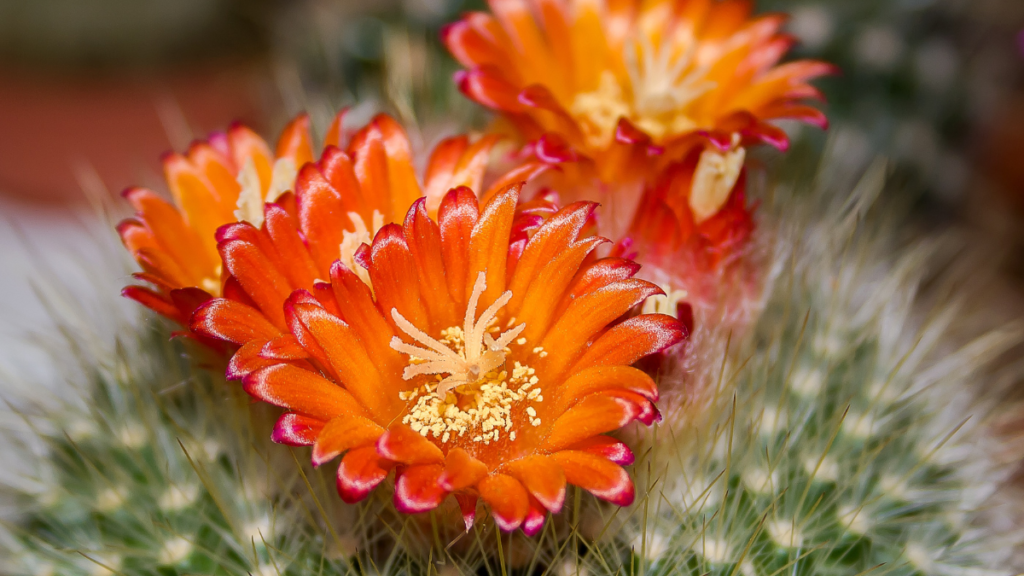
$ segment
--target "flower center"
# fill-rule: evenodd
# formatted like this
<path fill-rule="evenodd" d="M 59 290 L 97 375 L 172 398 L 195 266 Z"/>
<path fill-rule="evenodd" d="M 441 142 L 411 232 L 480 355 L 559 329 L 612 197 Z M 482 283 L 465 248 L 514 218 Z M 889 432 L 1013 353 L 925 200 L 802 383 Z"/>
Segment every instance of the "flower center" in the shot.
<path fill-rule="evenodd" d="M 502 438 L 504 433 L 511 442 L 516 439 L 515 422 L 523 420 L 535 427 L 542 424 L 532 403 L 544 401 L 535 370 L 516 361 L 510 373 L 506 366 L 511 344 L 526 346 L 525 338 L 516 339 L 525 328 L 525 324 L 519 324 L 499 334 L 500 329 L 495 324 L 499 310 L 507 304 L 513 295 L 507 290 L 477 318 L 476 307 L 486 287 L 485 272 L 478 275 L 468 304 L 464 324 L 443 329 L 440 340 L 432 338 L 403 317 L 396 309 L 391 310 L 396 326 L 419 345 L 408 344 L 396 335 L 390 342 L 391 348 L 408 355 L 411 363 L 403 370 L 403 379 L 408 380 L 425 375 L 434 375 L 437 380 L 399 394 L 400 399 L 412 405 L 402 421 L 424 436 L 432 435 L 443 443 L 465 437 L 470 441 L 487 445 Z"/>
<path fill-rule="evenodd" d="M 697 41 L 691 40 L 684 50 L 678 43 L 663 42 L 656 47 L 648 35 L 641 35 L 635 42 L 627 44 L 624 55 L 625 66 L 628 77 L 628 86 L 623 86 L 611 70 L 602 71 L 598 88 L 594 91 L 577 94 L 570 107 L 570 111 L 580 124 L 588 145 L 594 147 L 606 147 L 611 143 L 619 119 L 624 117 L 657 140 L 694 129 L 699 125 L 687 109 L 695 100 L 716 87 L 716 83 L 705 79 L 710 67 L 698 65 L 696 54 Z"/>

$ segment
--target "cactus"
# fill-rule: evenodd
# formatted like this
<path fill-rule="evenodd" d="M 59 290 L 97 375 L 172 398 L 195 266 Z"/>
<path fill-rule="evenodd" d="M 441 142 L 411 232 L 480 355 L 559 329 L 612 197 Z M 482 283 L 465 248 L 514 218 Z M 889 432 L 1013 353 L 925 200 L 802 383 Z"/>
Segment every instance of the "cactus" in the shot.
<path fill-rule="evenodd" d="M 471 574 L 541 573 L 568 574 L 974 574 L 985 568 L 1005 568 L 1002 553 L 1021 541 L 1021 533 L 996 534 L 981 513 L 1007 474 L 991 434 L 997 373 L 985 366 L 1021 336 L 1011 328 L 990 329 L 961 344 L 952 337 L 958 316 L 957 301 L 926 299 L 918 293 L 935 243 L 896 246 L 893 221 L 880 218 L 887 210 L 869 207 L 883 180 L 878 168 L 850 195 L 810 211 L 836 184 L 823 184 L 816 194 L 789 195 L 781 185 L 766 212 L 762 243 L 775 242 L 776 265 L 766 279 L 764 307 L 754 325 L 744 333 L 723 334 L 710 314 L 700 317 L 684 361 L 667 358 L 659 369 L 666 420 L 650 432 L 636 431 L 638 500 L 632 508 L 612 511 L 581 492 L 569 492 L 566 510 L 535 539 L 500 534 L 488 519 L 463 534 L 453 509 L 414 517 L 395 513 L 383 489 L 357 508 L 337 500 L 330 471 L 310 470 L 304 450 L 267 445 L 269 414 L 249 405 L 238 387 L 187 359 L 183 343 L 166 341 L 168 327 L 148 322 L 124 326 L 116 348 L 80 364 L 85 403 L 64 402 L 33 415 L 20 406 L 28 431 L 24 462 L 37 465 L 3 490 L 17 514 L 5 524 L 1 544 L 15 562 L 2 568 L 6 574 Z"/>

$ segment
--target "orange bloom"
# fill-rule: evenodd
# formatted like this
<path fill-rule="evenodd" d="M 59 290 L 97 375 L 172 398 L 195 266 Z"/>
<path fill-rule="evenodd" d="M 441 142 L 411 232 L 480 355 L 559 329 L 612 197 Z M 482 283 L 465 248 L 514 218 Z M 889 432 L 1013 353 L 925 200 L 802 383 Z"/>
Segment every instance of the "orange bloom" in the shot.
<path fill-rule="evenodd" d="M 557 188 L 575 198 L 582 191 L 614 208 L 616 221 L 603 229 L 616 236 L 631 222 L 642 191 L 669 165 L 682 159 L 693 150 L 707 150 L 704 174 L 723 164 L 742 164 L 744 148 L 763 142 L 785 150 L 789 138 L 771 120 L 796 119 L 826 127 L 825 114 L 801 101 L 822 96 L 808 81 L 834 70 L 830 64 L 805 60 L 778 65 L 794 40 L 778 31 L 785 19 L 778 15 L 753 16 L 750 0 L 658 0 L 652 1 L 490 0 L 491 13 L 474 12 L 446 28 L 442 38 L 454 57 L 468 69 L 456 76 L 460 88 L 469 98 L 502 114 L 541 156 L 579 157 L 579 164 L 565 167 L 565 177 Z M 737 170 L 718 170 L 733 179 L 722 179 L 716 190 L 699 189 L 691 196 L 700 215 L 709 217 L 725 204 Z"/>
<path fill-rule="evenodd" d="M 208 140 L 194 142 L 185 154 L 169 153 L 163 159 L 165 177 L 173 199 L 173 205 L 148 188 L 129 188 L 122 194 L 136 210 L 136 216 L 118 224 L 118 231 L 124 244 L 144 271 L 134 277 L 156 287 L 130 286 L 123 290 L 124 295 L 185 326 L 193 308 L 210 297 L 221 295 L 221 273 L 215 233 L 222 225 L 238 221 L 243 210 L 240 200 L 244 186 L 258 190 L 261 196 L 273 200 L 292 187 L 297 168 L 312 159 L 308 117 L 303 115 L 293 120 L 283 132 L 278 142 L 276 154 L 271 151 L 265 141 L 245 126 L 236 124 L 225 133 L 215 133 Z"/>
<path fill-rule="evenodd" d="M 430 156 L 422 188 L 415 175 L 410 144 L 402 128 L 387 115 L 379 115 L 353 135 L 344 151 L 340 147 L 342 113 L 329 128 L 322 156 L 314 163 L 307 116 L 301 116 L 290 124 L 278 144 L 278 159 L 272 162 L 266 144 L 248 129 L 237 125 L 227 133 L 193 145 L 187 156 L 171 155 L 164 161 L 177 208 L 146 189 L 132 188 L 124 194 L 138 210 L 138 216 L 118 225 L 123 240 L 144 270 L 135 276 L 154 285 L 156 289 L 132 285 L 124 290 L 125 295 L 186 326 L 194 308 L 213 297 L 223 296 L 258 306 L 277 327 L 285 327 L 281 304 L 297 288 L 313 290 L 316 279 L 328 279 L 332 263 L 339 257 L 354 270 L 355 251 L 383 225 L 402 217 L 409 204 L 425 194 L 434 211 L 443 193 L 453 186 L 480 186 L 495 137 L 486 137 L 472 144 L 465 135 L 442 140 Z M 509 179 L 527 179 L 546 168 L 541 162 L 526 163 L 505 176 Z M 495 190 L 512 180 L 498 180 Z"/>
<path fill-rule="evenodd" d="M 201 334 L 257 347 L 262 366 L 247 365 L 231 376 L 242 376 L 245 390 L 258 399 L 287 409 L 275 428 L 273 440 L 292 445 L 313 445 L 312 462 L 319 466 L 341 456 L 336 485 L 345 502 L 360 501 L 395 469 L 395 506 L 408 514 L 434 509 L 451 494 L 458 500 L 468 525 L 472 523 L 478 498 L 486 502 L 501 529 L 538 532 L 547 513 L 561 510 L 567 484 L 577 485 L 615 504 L 626 505 L 633 501 L 633 484 L 622 467 L 634 459 L 626 445 L 606 435 L 636 419 L 648 424 L 658 418 L 656 383 L 633 363 L 682 340 L 683 328 L 673 317 L 654 314 L 622 318 L 648 296 L 662 293 L 655 285 L 633 278 L 640 266 L 620 258 L 596 259 L 593 251 L 607 240 L 585 233 L 596 205 L 579 201 L 543 219 L 537 214 L 550 208 L 543 200 L 518 206 L 519 184 L 497 192 L 480 208 L 475 194 L 465 186 L 448 191 L 432 219 L 427 198 L 415 201 L 402 224 L 383 225 L 370 245 L 358 251 L 354 269 L 341 260 L 331 265 L 329 281 L 291 294 L 282 308 L 283 326 L 244 302 L 218 298 L 197 309 L 191 327 Z M 253 262 L 253 279 L 267 268 Z"/>

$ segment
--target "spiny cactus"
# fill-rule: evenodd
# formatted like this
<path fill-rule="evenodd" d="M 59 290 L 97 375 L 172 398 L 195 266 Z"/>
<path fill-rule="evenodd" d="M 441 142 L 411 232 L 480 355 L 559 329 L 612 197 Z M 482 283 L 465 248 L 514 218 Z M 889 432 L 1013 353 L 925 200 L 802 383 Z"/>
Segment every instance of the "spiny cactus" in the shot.
<path fill-rule="evenodd" d="M 82 385 L 89 392 L 83 409 L 69 401 L 34 414 L 19 406 L 38 446 L 21 479 L 4 490 L 17 514 L 4 525 L 5 574 L 426 574 L 721 574 L 725 575 L 840 574 L 978 574 L 980 569 L 1006 567 L 1001 552 L 1020 540 L 1021 533 L 995 534 L 979 514 L 1006 474 L 990 449 L 989 428 L 996 390 L 986 364 L 1019 338 L 1016 330 L 990 330 L 963 344 L 949 337 L 959 309 L 947 298 L 925 307 L 918 293 L 930 252 L 928 243 L 894 250 L 894 226 L 869 207 L 882 182 L 879 171 L 854 193 L 821 211 L 796 215 L 826 194 L 788 194 L 779 186 L 762 224 L 778 238 L 778 265 L 766 273 L 766 301 L 757 323 L 745 333 L 721 334 L 711 316 L 699 317 L 686 362 L 666 360 L 660 371 L 665 423 L 637 439 L 637 502 L 630 508 L 612 511 L 582 492 L 569 490 L 566 509 L 535 538 L 502 534 L 486 519 L 464 534 L 455 508 L 417 516 L 398 515 L 383 489 L 357 508 L 343 505 L 335 495 L 331 472 L 308 469 L 306 450 L 268 445 L 268 417 L 246 401 L 237 386 L 193 365 L 162 325 L 126 325 L 116 349 L 81 363 Z"/>
<path fill-rule="evenodd" d="M 213 574 L 245 573 L 269 558 L 268 549 L 274 546 L 274 495 L 266 488 L 269 469 L 258 464 L 258 453 L 235 459 L 230 454 L 246 453 L 251 432 L 244 401 L 232 389 L 194 369 L 181 356 L 182 346 L 166 342 L 166 330 L 142 328 L 124 335 L 123 345 L 106 358 L 94 358 L 95 364 L 81 366 L 92 387 L 83 407 L 70 402 L 35 415 L 24 413 L 25 423 L 35 432 L 41 458 L 37 466 L 27 459 L 25 481 L 17 496 L 20 514 L 7 536 L 16 561 L 3 569 L 14 574 L 196 573 Z"/>
<path fill-rule="evenodd" d="M 1007 470 L 995 456 L 990 438 L 995 390 L 982 390 L 972 384 L 992 361 L 1021 338 L 1019 329 L 994 329 L 960 345 L 945 335 L 957 313 L 956 301 L 943 301 L 923 309 L 916 292 L 926 272 L 928 246 L 905 246 L 897 259 L 886 255 L 893 245 L 891 225 L 880 230 L 860 218 L 879 183 L 877 177 L 849 199 L 844 214 L 837 205 L 823 218 L 797 230 L 783 272 L 774 282 L 767 306 L 746 342 L 732 347 L 724 362 L 705 368 L 717 391 L 717 415 L 703 429 L 682 418 L 669 417 L 653 439 L 647 459 L 637 464 L 649 488 L 640 514 L 623 528 L 632 534 L 633 563 L 655 574 L 973 574 L 982 569 L 1005 568 L 1005 552 L 1022 539 L 1020 532 L 998 535 L 979 521 L 986 500 L 1006 478 Z"/>

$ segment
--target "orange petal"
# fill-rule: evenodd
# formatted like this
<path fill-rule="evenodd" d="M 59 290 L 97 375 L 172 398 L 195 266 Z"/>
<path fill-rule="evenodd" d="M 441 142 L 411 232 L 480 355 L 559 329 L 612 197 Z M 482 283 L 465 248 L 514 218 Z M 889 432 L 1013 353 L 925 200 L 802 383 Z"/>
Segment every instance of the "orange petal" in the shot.
<path fill-rule="evenodd" d="M 469 275 L 469 248 L 471 235 L 479 215 L 479 209 L 476 197 L 472 190 L 463 187 L 450 190 L 442 200 L 438 213 L 438 219 L 442 245 L 442 253 L 450 295 L 457 307 L 467 303 L 467 283 Z"/>
<path fill-rule="evenodd" d="M 233 212 L 236 207 L 238 198 L 241 188 L 236 179 L 233 162 L 223 154 L 208 143 L 199 141 L 192 144 L 189 149 L 187 155 L 190 162 L 204 175 L 206 180 L 211 185 L 221 213 Z"/>
<path fill-rule="evenodd" d="M 639 409 L 631 402 L 622 399 L 599 395 L 593 395 L 587 397 L 561 415 L 554 423 L 547 438 L 542 446 L 545 451 L 556 451 L 594 436 L 621 428 L 634 419 L 639 413 Z"/>
<path fill-rule="evenodd" d="M 216 245 L 214 238 L 217 228 L 223 224 L 235 221 L 233 212 L 222 208 L 210 184 L 199 170 L 181 154 L 172 153 L 163 158 L 165 177 L 174 197 L 175 202 L 185 215 L 185 219 L 189 226 L 196 231 L 206 253 L 211 256 L 215 253 Z"/>
<path fill-rule="evenodd" d="M 412 466 L 400 471 L 397 478 L 394 495 L 394 503 L 397 510 L 404 513 L 419 513 L 432 510 L 438 506 L 447 495 L 446 491 L 438 485 L 438 479 L 442 473 L 442 466 L 435 464 Z"/>
<path fill-rule="evenodd" d="M 317 436 L 312 455 L 312 462 L 314 466 L 319 466 L 348 450 L 373 444 L 386 430 L 369 419 L 357 416 L 342 416 L 329 421 L 323 428 L 322 432 Z"/>
<path fill-rule="evenodd" d="M 230 358 L 226 371 L 226 378 L 229 380 L 237 380 L 242 379 L 252 373 L 265 368 L 281 364 L 280 360 L 264 358 L 261 354 L 265 343 L 263 340 L 253 340 L 241 346 Z"/>
<path fill-rule="evenodd" d="M 383 378 L 401 378 L 401 368 L 407 363 L 399 353 L 390 348 L 389 342 L 394 335 L 391 327 L 374 303 L 369 287 L 354 273 L 338 260 L 331 268 L 331 286 L 344 319 L 352 329 L 357 333 L 367 352 L 373 360 Z"/>
<path fill-rule="evenodd" d="M 225 267 L 238 281 L 249 296 L 259 307 L 262 313 L 275 325 L 283 328 L 285 326 L 282 305 L 292 291 L 288 281 L 266 255 L 254 244 L 238 240 L 231 240 L 220 243 L 219 247 Z"/>
<path fill-rule="evenodd" d="M 420 198 L 414 202 L 406 218 L 404 225 L 405 236 L 416 267 L 421 297 L 425 302 L 433 326 L 447 327 L 458 324 L 460 319 L 449 296 L 441 252 L 441 242 L 439 229 L 436 223 L 428 217 L 425 198 Z"/>
<path fill-rule="evenodd" d="M 122 296 L 132 299 L 149 308 L 155 312 L 180 324 L 187 324 L 188 320 L 175 305 L 162 295 L 148 288 L 140 286 L 128 286 L 121 290 Z"/>
<path fill-rule="evenodd" d="M 596 366 L 630 365 L 642 358 L 665 349 L 685 339 L 686 332 L 682 324 L 673 317 L 659 314 L 645 314 L 625 321 L 613 327 L 596 339 L 580 360 L 574 366 L 571 371 L 575 372 Z"/>
<path fill-rule="evenodd" d="M 391 391 L 385 387 L 379 374 L 353 330 L 339 318 L 330 314 L 317 304 L 294 303 L 290 300 L 286 307 L 289 311 L 293 333 L 307 351 L 326 360 L 326 369 L 364 406 L 374 414 L 380 414 L 392 402 L 388 396 Z M 398 391 L 394 391 L 396 401 Z"/>
<path fill-rule="evenodd" d="M 435 146 L 430 156 L 424 178 L 424 193 L 426 198 L 428 211 L 435 214 L 441 202 L 443 194 L 453 187 L 452 180 L 455 169 L 463 153 L 469 145 L 469 138 L 463 134 L 455 137 L 445 139 Z"/>
<path fill-rule="evenodd" d="M 481 137 L 465 149 L 452 173 L 449 188 L 465 186 L 473 190 L 480 190 L 489 161 L 491 151 L 495 144 L 500 140 L 500 136 L 491 134 Z M 503 188 L 520 181 L 521 180 L 508 181 Z"/>
<path fill-rule="evenodd" d="M 474 486 L 488 474 L 487 466 L 472 456 L 462 448 L 456 447 L 449 451 L 445 460 L 444 472 L 439 479 L 439 484 L 448 491 L 453 492 Z"/>
<path fill-rule="evenodd" d="M 563 471 L 553 460 L 546 456 L 540 455 L 534 455 L 509 463 L 507 466 L 509 473 L 523 484 L 529 493 L 549 511 L 556 513 L 560 511 L 564 502 L 566 481 Z"/>
<path fill-rule="evenodd" d="M 508 307 L 512 315 L 517 315 L 528 288 L 542 268 L 576 241 L 584 225 L 593 213 L 598 204 L 590 202 L 578 202 L 567 206 L 551 217 L 540 227 L 530 240 L 516 267 L 516 271 L 508 288 L 513 292 L 513 297 Z"/>
<path fill-rule="evenodd" d="M 518 92 L 516 87 L 503 78 L 499 71 L 493 67 L 488 66 L 481 68 L 473 69 L 456 73 L 456 82 L 460 90 L 469 98 L 486 107 L 505 112 L 517 112 L 523 109 L 517 98 Z"/>
<path fill-rule="evenodd" d="M 301 169 L 296 180 L 296 195 L 301 229 L 307 241 L 318 270 L 327 271 L 339 255 L 339 247 L 343 238 L 343 233 L 349 221 L 346 206 L 340 195 L 328 182 L 316 165 L 308 164 Z"/>
<path fill-rule="evenodd" d="M 284 256 L 280 259 L 281 271 L 293 287 L 305 287 L 310 288 L 320 276 L 317 267 L 290 216 L 278 205 L 269 202 L 266 206 L 265 214 L 266 218 L 264 226 L 271 239 L 278 254 Z"/>
<path fill-rule="evenodd" d="M 394 425 L 377 440 L 377 450 L 381 457 L 403 464 L 411 465 L 430 464 L 441 464 L 444 460 L 444 455 L 439 448 L 420 434 L 415 432 L 406 425 Z"/>
<path fill-rule="evenodd" d="M 312 162 L 314 158 L 310 133 L 310 120 L 308 114 L 300 114 L 288 124 L 282 132 L 277 143 L 276 152 L 277 158 L 291 158 L 295 163 L 296 170 L 302 167 L 308 162 Z"/>
<path fill-rule="evenodd" d="M 337 489 L 342 500 L 349 504 L 357 503 L 363 499 L 382 481 L 387 477 L 388 472 L 373 446 L 349 450 L 342 459 L 337 474 Z"/>
<path fill-rule="evenodd" d="M 209 248 L 215 245 L 206 244 L 194 228 L 190 228 L 180 212 L 152 191 L 142 188 L 129 188 L 121 194 L 131 204 L 163 250 L 167 251 L 182 268 L 187 271 L 191 279 L 200 280 L 211 273 L 215 267 L 215 253 L 210 253 Z"/>
<path fill-rule="evenodd" d="M 269 188 L 272 176 L 273 157 L 269 147 L 265 141 L 250 129 L 240 124 L 236 124 L 227 131 L 227 136 L 236 170 L 241 171 L 244 167 L 247 160 L 251 159 L 258 175 L 264 197 Z"/>
<path fill-rule="evenodd" d="M 524 534 L 530 538 L 540 532 L 546 519 L 546 512 L 544 508 L 535 498 L 531 498 L 528 513 L 521 526 Z"/>
<path fill-rule="evenodd" d="M 285 413 L 277 420 L 272 433 L 272 442 L 294 446 L 306 446 L 314 444 L 318 436 L 326 424 L 321 420 L 297 413 Z"/>
<path fill-rule="evenodd" d="M 585 489 L 600 498 L 621 506 L 628 506 L 634 501 L 634 486 L 625 470 L 621 467 L 599 456 L 584 452 L 572 451 L 562 451 L 551 455 L 552 459 L 560 465 L 564 471 L 567 482 Z"/>
<path fill-rule="evenodd" d="M 348 112 L 348 108 L 342 108 L 335 116 L 327 130 L 324 140 L 324 147 L 326 148 L 330 146 L 339 147 L 343 134 L 344 118 Z"/>
<path fill-rule="evenodd" d="M 608 240 L 598 237 L 591 237 L 567 247 L 548 262 L 539 271 L 527 290 L 521 306 L 515 314 L 517 321 L 525 323 L 526 328 L 522 335 L 530 341 L 540 341 L 547 332 L 562 297 L 583 261 L 594 249 Z"/>
<path fill-rule="evenodd" d="M 346 212 L 351 211 L 358 213 L 366 223 L 371 223 L 374 209 L 379 209 L 377 200 L 371 197 L 366 197 L 374 190 L 364 190 L 356 176 L 355 169 L 351 157 L 346 153 L 334 147 L 328 147 L 324 152 L 317 167 L 344 204 Z M 346 215 L 343 220 L 343 228 L 351 230 L 351 221 Z"/>
<path fill-rule="evenodd" d="M 659 287 L 646 281 L 635 279 L 628 279 L 608 285 L 583 296 L 570 304 L 564 313 L 546 335 L 541 345 L 550 353 L 547 366 L 552 373 L 559 374 L 581 355 L 588 341 L 609 324 L 624 314 L 631 308 L 650 296 L 663 293 Z"/>
<path fill-rule="evenodd" d="M 327 422 L 339 416 L 367 416 L 366 410 L 350 394 L 339 386 L 308 370 L 288 365 L 275 365 L 246 376 L 243 381 L 243 386 L 247 393 L 265 402 L 309 415 Z"/>
<path fill-rule="evenodd" d="M 569 378 L 555 391 L 555 413 L 561 413 L 584 398 L 594 393 L 612 390 L 626 390 L 640 395 L 653 402 L 658 400 L 658 392 L 657 387 L 653 379 L 641 370 L 628 366 L 620 365 L 592 367 L 574 374 Z"/>
<path fill-rule="evenodd" d="M 369 213 L 376 209 L 383 215 L 386 222 L 391 222 L 401 217 L 408 205 L 401 207 L 397 213 L 392 211 L 398 206 L 390 201 L 391 190 L 389 180 L 388 161 L 380 130 L 371 123 L 355 134 L 349 145 L 349 153 L 354 162 L 354 173 L 369 204 Z"/>
<path fill-rule="evenodd" d="M 386 114 L 379 114 L 371 122 L 379 132 L 387 160 L 389 194 L 391 203 L 390 208 L 391 219 L 396 220 L 405 213 L 413 202 L 422 195 L 412 164 L 412 156 L 411 147 L 407 136 L 399 123 Z"/>
<path fill-rule="evenodd" d="M 410 272 L 416 270 L 416 265 L 401 226 L 394 224 L 388 224 L 381 228 L 374 239 L 371 251 L 371 265 L 369 272 L 378 305 L 389 322 L 393 322 L 392 310 L 396 309 L 401 315 L 415 326 L 424 327 L 428 326 L 428 317 L 422 301 L 417 282 L 411 281 Z"/>
<path fill-rule="evenodd" d="M 586 452 L 608 459 L 610 461 L 623 466 L 633 464 L 635 460 L 633 452 L 622 442 L 609 436 L 599 435 L 587 439 L 569 447 L 570 450 Z"/>
<path fill-rule="evenodd" d="M 469 244 L 469 273 L 466 286 L 467 293 L 471 292 L 479 272 L 486 272 L 486 289 L 478 302 L 478 310 L 485 308 L 495 301 L 505 290 L 506 275 L 505 271 L 508 255 L 510 233 L 521 186 L 517 184 L 496 195 L 484 208 L 472 231 Z"/>
<path fill-rule="evenodd" d="M 480 497 L 490 505 L 492 514 L 499 527 L 506 532 L 510 532 L 520 527 L 529 510 L 528 493 L 521 483 L 511 476 L 500 474 L 495 474 L 486 478 L 479 483 Z"/>
<path fill-rule="evenodd" d="M 241 345 L 254 340 L 265 342 L 282 333 L 274 326 L 257 310 L 245 304 L 217 297 L 196 309 L 191 318 L 190 329 L 205 336 Z"/>
<path fill-rule="evenodd" d="M 640 270 L 640 265 L 631 260 L 619 258 L 603 258 L 585 267 L 580 269 L 573 281 L 570 290 L 565 299 L 563 309 L 572 301 L 599 288 L 615 282 L 633 277 Z"/>

